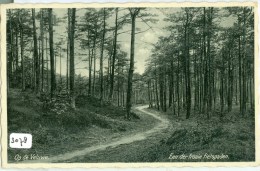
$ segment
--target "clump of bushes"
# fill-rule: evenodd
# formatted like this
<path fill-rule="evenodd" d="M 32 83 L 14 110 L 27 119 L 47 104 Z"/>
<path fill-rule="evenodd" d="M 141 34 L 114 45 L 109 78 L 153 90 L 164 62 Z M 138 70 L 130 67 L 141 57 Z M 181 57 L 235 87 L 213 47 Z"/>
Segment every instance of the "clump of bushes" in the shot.
<path fill-rule="evenodd" d="M 67 93 L 61 92 L 63 93 L 58 94 L 53 98 L 52 98 L 47 94 L 42 93 L 40 97 L 41 101 L 43 102 L 42 107 L 44 111 L 54 114 L 59 115 L 65 114 L 67 112 L 71 109 L 70 103 L 70 99 Z"/>

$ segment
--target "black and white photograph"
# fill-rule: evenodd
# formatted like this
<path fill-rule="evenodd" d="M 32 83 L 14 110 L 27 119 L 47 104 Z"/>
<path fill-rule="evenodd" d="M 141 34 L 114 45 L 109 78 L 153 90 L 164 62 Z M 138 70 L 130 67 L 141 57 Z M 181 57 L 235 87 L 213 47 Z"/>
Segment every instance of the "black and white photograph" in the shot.
<path fill-rule="evenodd" d="M 256 42 L 255 22 L 257 6 L 253 2 L 247 5 L 238 3 L 222 5 L 214 4 L 192 4 L 186 5 L 136 5 L 104 4 L 99 6 L 77 5 L 27 5 L 6 6 L 1 9 L 2 40 L 3 48 L 1 60 L 7 77 L 0 80 L 5 83 L 6 103 L 6 133 L 3 141 L 6 158 L 6 164 L 25 165 L 47 163 L 156 163 L 192 163 L 234 163 L 238 162 L 255 164 L 256 160 L 255 70 Z"/>

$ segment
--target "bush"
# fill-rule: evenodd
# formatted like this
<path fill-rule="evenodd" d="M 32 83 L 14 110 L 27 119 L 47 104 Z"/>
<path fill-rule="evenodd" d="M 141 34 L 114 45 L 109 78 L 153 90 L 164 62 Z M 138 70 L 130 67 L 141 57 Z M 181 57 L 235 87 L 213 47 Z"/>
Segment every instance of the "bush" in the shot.
<path fill-rule="evenodd" d="M 70 102 L 69 104 L 69 99 L 67 94 L 59 94 L 54 98 L 50 98 L 49 95 L 45 94 L 42 94 L 40 99 L 43 101 L 43 108 L 45 111 L 53 113 L 57 115 L 65 114 L 67 111 L 71 109 Z"/>

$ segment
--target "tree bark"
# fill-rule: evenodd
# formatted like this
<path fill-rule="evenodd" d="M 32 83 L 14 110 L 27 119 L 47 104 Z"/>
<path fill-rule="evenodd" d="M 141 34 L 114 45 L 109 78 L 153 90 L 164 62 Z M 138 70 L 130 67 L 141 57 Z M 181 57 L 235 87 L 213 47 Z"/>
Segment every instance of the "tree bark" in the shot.
<path fill-rule="evenodd" d="M 56 90 L 56 75 L 54 69 L 54 57 L 53 40 L 53 26 L 52 13 L 52 9 L 50 9 L 52 8 L 48 9 L 49 25 L 49 40 L 50 52 L 50 56 L 51 78 L 51 98 L 55 97 L 54 96 L 54 94 Z"/>
<path fill-rule="evenodd" d="M 69 57 L 70 51 L 69 52 L 70 44 L 70 10 L 68 7 L 68 13 L 67 11 L 68 19 L 68 27 L 67 32 L 68 30 L 67 45 L 67 59 L 66 66 L 67 64 L 66 73 L 66 79 L 67 77 L 66 82 L 66 87 L 68 92 L 69 88 L 69 61 L 70 61 Z"/>
<path fill-rule="evenodd" d="M 43 9 L 41 9 L 40 14 L 41 15 L 40 24 L 41 40 L 41 47 L 42 45 L 41 52 L 41 65 L 42 65 L 41 69 L 42 71 L 41 70 L 42 75 L 41 76 L 42 79 L 41 84 L 42 82 L 41 89 L 42 93 L 44 90 L 44 39 L 43 24 Z"/>
<path fill-rule="evenodd" d="M 116 10 L 115 13 L 116 11 L 115 24 L 115 31 L 114 40 L 113 44 L 114 42 L 113 51 L 112 62 L 111 75 L 110 82 L 111 86 L 110 84 L 110 89 L 109 100 L 111 100 L 113 96 L 114 86 L 114 75 L 115 65 L 115 61 L 117 50 L 117 39 L 118 23 L 118 8 L 114 9 Z M 132 38 L 131 39 L 132 41 Z"/>
<path fill-rule="evenodd" d="M 38 60 L 38 54 L 37 39 L 36 31 L 35 16 L 35 9 L 32 9 L 32 13 L 33 27 L 33 37 L 34 47 L 34 51 L 35 67 L 36 79 L 35 84 L 36 82 L 35 92 L 38 93 L 39 91 L 39 87 L 40 77 L 39 73 L 40 75 L 40 70 Z"/>
<path fill-rule="evenodd" d="M 26 90 L 25 89 L 25 74 L 24 59 L 24 45 L 23 32 L 23 28 L 22 24 L 23 24 L 21 20 L 20 15 L 19 17 L 20 33 L 20 42 L 21 52 L 20 50 L 21 56 L 21 61 L 22 77 L 22 91 Z"/>
<path fill-rule="evenodd" d="M 132 81 L 134 70 L 134 58 L 135 46 L 134 48 L 135 42 L 135 24 L 136 17 L 138 14 L 140 10 L 141 9 L 134 9 L 134 11 L 131 11 L 131 9 L 129 9 L 131 16 L 131 41 L 130 58 L 130 65 L 128 77 L 128 82 L 127 97 L 126 108 L 127 112 L 126 117 L 128 119 L 130 119 L 131 115 L 131 108 L 132 104 L 131 100 L 132 96 Z"/>
<path fill-rule="evenodd" d="M 103 104 L 103 56 L 104 46 L 104 42 L 106 30 L 106 12 L 104 7 L 103 9 L 103 28 L 102 37 L 101 48 L 100 63 L 100 103 L 102 107 Z"/>
<path fill-rule="evenodd" d="M 71 106 L 74 110 L 75 106 L 75 100 L 74 83 L 75 85 L 74 80 L 75 75 L 74 60 L 74 42 L 75 26 L 75 20 L 76 10 L 74 7 L 71 12 L 71 28 L 70 33 L 71 31 L 70 36 L 70 92 L 71 102 Z"/>

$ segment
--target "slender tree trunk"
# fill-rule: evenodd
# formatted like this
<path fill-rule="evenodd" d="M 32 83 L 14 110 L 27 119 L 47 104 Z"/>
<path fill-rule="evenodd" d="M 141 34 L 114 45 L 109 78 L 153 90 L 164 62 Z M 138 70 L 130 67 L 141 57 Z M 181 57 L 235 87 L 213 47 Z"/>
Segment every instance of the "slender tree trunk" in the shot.
<path fill-rule="evenodd" d="M 131 115 L 130 115 L 132 103 L 131 101 L 132 97 L 132 81 L 134 70 L 134 61 L 135 43 L 135 24 L 136 17 L 138 14 L 140 10 L 141 9 L 134 9 L 134 11 L 131 11 L 131 9 L 128 10 L 130 10 L 132 27 L 131 28 L 131 41 L 130 58 L 130 64 L 128 78 L 128 83 L 127 96 L 127 100 L 126 105 L 127 113 L 126 118 L 129 119 L 130 119 Z"/>
<path fill-rule="evenodd" d="M 9 38 L 10 46 L 10 50 L 9 54 L 10 56 L 8 60 L 8 82 L 7 87 L 9 92 L 9 88 L 12 87 L 13 75 L 13 49 L 14 49 L 13 46 L 13 30 L 12 21 L 13 23 L 12 18 L 12 10 L 8 10 L 10 18 L 9 16 L 9 30 L 6 31 L 9 32 L 10 32 L 10 40 Z"/>
<path fill-rule="evenodd" d="M 238 99 L 237 95 L 238 91 L 237 92 L 238 87 L 237 80 L 237 76 L 235 76 L 235 80 L 234 78 L 235 84 L 235 104 L 238 105 Z M 234 71 L 236 75 L 236 72 L 237 74 L 237 69 Z"/>
<path fill-rule="evenodd" d="M 148 90 L 148 96 L 149 108 L 153 107 L 152 106 L 151 92 L 151 80 L 148 80 L 147 82 L 148 88 L 147 92 Z"/>
<path fill-rule="evenodd" d="M 167 90 L 167 85 L 166 70 L 166 66 L 164 69 L 164 89 L 163 87 L 164 95 L 163 93 L 164 99 L 164 108 L 163 106 L 164 110 L 162 111 L 166 112 L 167 110 L 167 96 L 166 98 Z"/>
<path fill-rule="evenodd" d="M 50 53 L 50 57 L 51 73 L 51 98 L 55 97 L 54 96 L 54 94 L 56 90 L 56 77 L 55 79 L 56 75 L 54 69 L 54 57 L 53 40 L 53 27 L 52 12 L 52 8 L 51 8 L 49 9 L 48 9 L 49 25 L 49 39 Z"/>
<path fill-rule="evenodd" d="M 92 57 L 91 53 L 90 40 L 90 34 L 88 29 L 88 38 L 89 50 L 88 48 L 89 56 L 88 54 L 89 58 L 89 84 L 88 95 L 91 95 L 92 93 L 92 89 L 91 91 L 92 86 L 91 82 L 92 84 Z M 92 51 L 93 53 L 93 48 Z"/>
<path fill-rule="evenodd" d="M 159 100 L 158 85 L 158 69 L 156 63 L 155 64 L 155 79 L 154 83 L 155 87 L 155 93 L 156 107 L 158 111 L 160 108 L 159 104 Z"/>
<path fill-rule="evenodd" d="M 57 63 L 57 56 L 56 49 L 54 49 L 54 72 L 56 76 L 57 70 L 56 71 L 57 67 L 56 69 Z M 54 48 L 55 48 L 55 47 L 54 46 Z"/>
<path fill-rule="evenodd" d="M 101 48 L 100 63 L 100 103 L 102 107 L 103 104 L 103 58 L 104 44 L 106 29 L 106 12 L 104 7 L 103 10 L 103 28 L 102 37 Z"/>
<path fill-rule="evenodd" d="M 113 53 L 112 62 L 111 75 L 110 82 L 111 86 L 110 84 L 110 89 L 109 100 L 111 100 L 113 96 L 114 86 L 114 75 L 115 61 L 117 50 L 117 39 L 118 23 L 118 8 L 114 9 L 116 10 L 115 13 L 116 13 L 115 22 L 115 29 L 114 42 Z"/>
<path fill-rule="evenodd" d="M 254 72 L 253 68 L 255 67 L 251 67 L 251 70 L 252 78 L 248 78 L 250 79 L 250 90 L 251 104 L 251 112 L 255 111 L 254 110 L 254 92 L 253 94 L 254 90 Z M 253 63 L 252 65 L 254 65 Z"/>
<path fill-rule="evenodd" d="M 208 104 L 209 96 L 208 92 L 209 88 L 208 81 L 209 76 L 208 61 L 208 56 L 206 50 L 206 10 L 204 6 L 204 15 L 203 19 L 204 23 L 203 32 L 203 48 L 204 64 L 204 99 L 203 110 L 205 114 L 206 112 L 207 118 L 209 118 L 209 114 L 208 110 L 209 108 Z"/>
<path fill-rule="evenodd" d="M 68 19 L 68 27 L 67 32 L 68 30 L 67 45 L 67 59 L 66 66 L 67 64 L 66 73 L 66 79 L 67 77 L 66 82 L 66 87 L 68 92 L 69 88 L 69 61 L 70 61 L 69 57 L 70 51 L 69 52 L 70 44 L 70 10 L 68 7 L 68 13 L 67 11 Z"/>
<path fill-rule="evenodd" d="M 46 35 L 46 57 L 47 69 L 46 67 L 47 73 L 47 92 L 49 92 L 49 61 L 47 55 L 48 57 L 47 50 L 48 44 L 47 46 L 48 40 Z"/>
<path fill-rule="evenodd" d="M 242 116 L 244 116 L 246 111 L 246 102 L 247 104 L 246 98 L 247 94 L 246 93 L 246 7 L 243 7 L 243 48 L 242 65 L 242 79 L 243 77 L 242 88 Z"/>
<path fill-rule="evenodd" d="M 41 51 L 42 49 L 41 54 L 41 62 L 42 66 L 41 68 L 42 72 L 41 70 L 42 75 L 41 76 L 42 79 L 41 84 L 42 82 L 41 89 L 42 93 L 44 90 L 44 39 L 43 24 L 43 9 L 41 9 L 40 13 L 41 17 L 40 24 L 41 40 L 41 47 L 42 45 Z"/>
<path fill-rule="evenodd" d="M 120 68 L 119 70 L 119 65 L 118 63 L 118 67 L 117 71 L 118 69 L 117 78 L 118 76 L 117 81 L 117 96 L 118 106 L 120 106 L 120 81 L 119 77 L 120 73 L 119 74 Z M 118 62 L 119 64 L 119 61 Z"/>
<path fill-rule="evenodd" d="M 224 52 L 225 54 L 224 50 L 222 56 L 222 60 L 221 75 L 221 81 L 220 96 L 221 111 L 221 117 L 223 116 L 224 108 L 224 68 L 225 70 L 224 66 L 225 68 L 224 63 Z"/>
<path fill-rule="evenodd" d="M 208 102 L 207 107 L 208 107 L 207 110 L 208 115 L 207 116 L 209 119 L 209 112 L 211 111 L 212 107 L 212 86 L 213 88 L 212 81 L 212 73 L 211 66 L 212 68 L 211 63 L 212 63 L 211 58 L 211 29 L 212 13 L 212 7 L 209 7 L 208 9 L 208 13 L 207 36 L 207 61 L 208 67 L 207 65 L 208 71 L 208 75 L 207 73 L 208 79 L 208 89 L 207 91 L 208 95 L 207 99 L 208 97 L 207 104 Z"/>
<path fill-rule="evenodd" d="M 177 116 L 179 116 L 180 112 L 180 99 L 179 84 L 179 75 L 180 71 L 179 60 L 179 52 L 178 50 L 177 63 L 177 79 L 176 83 L 177 91 Z"/>
<path fill-rule="evenodd" d="M 94 40 L 93 44 L 94 42 L 93 47 L 93 54 L 94 62 L 93 60 L 94 64 L 94 66 L 93 70 L 94 68 L 93 73 L 93 85 L 92 92 L 93 94 L 91 95 L 95 96 L 95 91 L 96 87 L 95 89 L 96 79 L 96 46 L 97 32 L 97 22 L 98 22 L 96 19 L 95 28 Z"/>
<path fill-rule="evenodd" d="M 60 84 L 62 88 L 62 80 L 61 67 L 62 67 L 61 60 L 61 54 L 62 56 L 61 51 L 61 46 L 60 49 Z"/>
<path fill-rule="evenodd" d="M 159 92 L 160 104 L 160 108 L 163 112 L 164 110 L 164 96 L 163 98 L 164 94 L 164 80 L 161 66 L 159 66 Z"/>
<path fill-rule="evenodd" d="M 21 61 L 22 77 L 22 91 L 26 90 L 25 89 L 25 74 L 24 59 L 24 47 L 23 32 L 23 28 L 22 23 L 20 19 L 20 15 L 19 17 L 20 23 L 20 42 L 21 52 L 20 50 L 21 56 Z"/>
<path fill-rule="evenodd" d="M 168 105 L 170 109 L 172 106 L 172 102 L 173 104 L 174 99 L 172 99 L 173 95 L 173 78 L 172 80 L 173 76 L 173 61 L 170 62 L 171 66 L 171 70 L 169 76 L 168 74 L 169 82 L 169 105 Z"/>
<path fill-rule="evenodd" d="M 94 59 L 93 64 L 94 65 L 93 68 L 93 77 L 92 92 L 93 96 L 95 96 L 95 91 L 96 77 L 96 43 L 94 43 L 93 56 Z M 95 39 L 94 42 L 96 42 Z M 95 38 L 96 40 L 96 35 Z"/>
<path fill-rule="evenodd" d="M 18 84 L 18 71 L 17 73 L 18 69 L 19 55 L 18 39 L 18 35 L 19 31 L 17 26 L 15 33 L 15 68 L 14 66 L 15 70 L 15 75 L 14 73 L 15 80 L 15 84 Z M 37 49 L 36 50 L 37 52 Z"/>
<path fill-rule="evenodd" d="M 184 38 L 185 56 L 185 70 L 185 79 L 186 97 L 186 118 L 187 120 L 190 116 L 191 104 L 191 98 L 190 75 L 190 69 L 189 62 L 190 64 L 189 53 L 189 32 L 188 28 L 189 29 L 188 25 L 189 17 L 188 11 L 186 11 L 186 22 L 184 30 Z"/>
<path fill-rule="evenodd" d="M 71 106 L 74 110 L 75 106 L 75 100 L 74 83 L 75 85 L 74 80 L 75 73 L 74 62 L 74 41 L 75 25 L 75 20 L 76 10 L 74 7 L 71 11 L 71 28 L 70 33 L 71 31 L 70 36 L 70 92 L 71 102 Z"/>
<path fill-rule="evenodd" d="M 194 68 L 193 66 L 194 72 L 194 104 L 193 102 L 194 107 L 193 108 L 194 112 L 196 112 L 198 105 L 198 100 L 197 96 L 198 92 L 197 85 L 197 76 L 198 78 L 197 69 L 197 54 L 196 56 L 195 51 L 193 51 L 194 57 Z"/>
<path fill-rule="evenodd" d="M 39 73 L 40 75 L 40 70 L 38 60 L 39 62 L 38 58 L 38 54 L 37 39 L 36 31 L 35 16 L 35 9 L 32 9 L 32 13 L 33 27 L 33 33 L 34 49 L 34 54 L 35 64 L 36 80 L 36 85 L 35 90 L 37 94 L 39 91 L 39 87 L 40 77 Z"/>
<path fill-rule="evenodd" d="M 228 86 L 228 111 L 229 113 L 232 109 L 233 97 L 233 73 L 232 69 L 233 71 L 232 67 L 233 69 L 232 64 L 232 56 L 231 52 L 232 53 L 230 49 L 229 53 L 228 66 L 228 83 L 229 81 Z"/>

